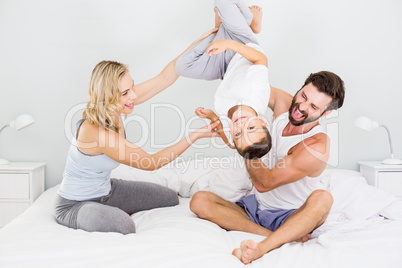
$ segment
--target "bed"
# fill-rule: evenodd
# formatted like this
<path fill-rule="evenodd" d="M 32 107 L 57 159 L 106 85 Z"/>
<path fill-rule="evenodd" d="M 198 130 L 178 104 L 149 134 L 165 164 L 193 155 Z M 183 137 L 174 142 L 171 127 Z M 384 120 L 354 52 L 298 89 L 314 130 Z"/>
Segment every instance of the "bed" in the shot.
<path fill-rule="evenodd" d="M 140 171 L 122 165 L 112 172 L 112 176 L 132 180 L 145 180 L 159 183 L 177 191 L 180 197 L 180 204 L 174 207 L 153 209 L 131 215 L 137 226 L 137 234 L 124 235 L 113 233 L 92 233 L 67 228 L 56 223 L 53 213 L 53 203 L 57 193 L 58 186 L 48 189 L 26 211 L 0 230 L 0 267 L 209 267 L 245 267 L 231 252 L 245 239 L 263 240 L 262 236 L 236 231 L 227 231 L 210 222 L 199 218 L 189 210 L 190 197 L 197 191 L 202 190 L 212 191 L 229 200 L 233 201 L 251 192 L 252 187 L 241 161 L 235 157 L 223 159 L 213 158 L 196 159 L 176 162 L 155 172 Z M 394 209 L 395 214 L 402 211 L 400 200 L 367 184 L 362 176 L 356 171 L 331 169 L 325 171 L 328 179 L 327 186 L 336 200 L 326 223 L 310 235 L 311 239 L 304 243 L 288 243 L 246 266 L 251 267 L 388 267 L 402 267 L 402 222 L 388 219 L 378 216 L 378 212 L 385 208 Z"/>

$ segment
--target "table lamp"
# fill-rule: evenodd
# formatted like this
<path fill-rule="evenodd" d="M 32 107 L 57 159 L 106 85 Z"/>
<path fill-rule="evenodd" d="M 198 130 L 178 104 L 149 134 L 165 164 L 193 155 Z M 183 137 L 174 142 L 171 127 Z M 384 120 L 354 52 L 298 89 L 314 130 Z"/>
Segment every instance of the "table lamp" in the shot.
<path fill-rule="evenodd" d="M 21 114 L 23 115 L 18 116 L 15 120 L 4 126 L 0 129 L 0 135 L 5 128 L 10 127 L 16 129 L 17 131 L 29 126 L 36 122 L 34 120 L 30 115 L 25 114 Z M 9 161 L 5 159 L 0 158 L 0 165 L 5 165 L 9 164 Z"/>
<path fill-rule="evenodd" d="M 392 143 L 390 134 L 389 129 L 385 126 L 371 120 L 371 119 L 367 117 L 361 116 L 362 117 L 358 117 L 355 121 L 355 126 L 367 131 L 371 131 L 380 127 L 381 127 L 385 128 L 388 134 L 389 144 L 390 144 L 391 158 L 388 158 L 382 161 L 382 164 L 397 165 L 398 165 L 402 164 L 402 160 L 400 159 L 394 158 Z"/>

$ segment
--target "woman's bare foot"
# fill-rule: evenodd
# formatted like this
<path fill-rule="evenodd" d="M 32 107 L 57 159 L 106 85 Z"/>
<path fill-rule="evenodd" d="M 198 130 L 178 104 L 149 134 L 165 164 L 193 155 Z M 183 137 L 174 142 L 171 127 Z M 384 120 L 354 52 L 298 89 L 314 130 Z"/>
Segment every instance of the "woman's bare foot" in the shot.
<path fill-rule="evenodd" d="M 233 250 L 232 254 L 238 258 L 239 260 L 245 264 L 247 264 L 263 256 L 265 252 L 261 252 L 261 251 L 258 245 L 255 241 L 251 240 L 245 240 L 241 242 L 240 248 L 237 248 Z"/>
<path fill-rule="evenodd" d="M 250 25 L 250 27 L 254 33 L 258 34 L 259 33 L 260 33 L 262 25 L 262 17 L 263 11 L 262 13 L 262 8 L 256 5 L 252 5 L 254 6 L 249 7 L 250 10 L 253 15 L 253 19 Z"/>
<path fill-rule="evenodd" d="M 220 17 L 218 13 L 218 9 L 216 8 L 214 8 L 215 16 L 215 28 L 219 28 L 221 23 L 222 22 Z"/>

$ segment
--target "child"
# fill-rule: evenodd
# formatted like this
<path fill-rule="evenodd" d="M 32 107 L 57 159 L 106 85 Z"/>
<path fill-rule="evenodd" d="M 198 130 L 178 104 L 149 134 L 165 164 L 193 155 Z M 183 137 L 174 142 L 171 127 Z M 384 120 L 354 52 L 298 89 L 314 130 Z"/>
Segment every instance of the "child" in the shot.
<path fill-rule="evenodd" d="M 253 34 L 261 31 L 261 20 L 262 12 L 259 6 L 246 7 L 240 0 L 215 0 L 215 26 L 219 29 L 192 47 L 177 60 L 175 68 L 179 75 L 192 78 L 210 80 L 223 79 L 215 95 L 215 108 L 222 123 L 226 123 L 226 115 L 230 120 L 229 132 L 232 137 L 228 139 L 233 142 L 239 154 L 248 159 L 260 158 L 271 149 L 271 137 L 266 127 L 267 123 L 261 117 L 267 108 L 270 95 L 270 88 L 268 78 L 267 59 Z M 196 112 L 200 117 L 212 119 L 211 110 L 206 110 L 200 107 Z M 220 131 L 221 136 L 225 135 Z"/>

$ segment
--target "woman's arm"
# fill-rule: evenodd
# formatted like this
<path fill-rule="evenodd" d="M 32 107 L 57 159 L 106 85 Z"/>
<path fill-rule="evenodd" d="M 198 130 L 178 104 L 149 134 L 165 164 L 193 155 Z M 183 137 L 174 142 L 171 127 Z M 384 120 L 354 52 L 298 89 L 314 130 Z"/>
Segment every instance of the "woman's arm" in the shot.
<path fill-rule="evenodd" d="M 179 76 L 176 71 L 175 68 L 176 61 L 187 51 L 196 44 L 214 32 L 218 31 L 218 28 L 213 28 L 203 34 L 194 41 L 189 47 L 173 60 L 167 64 L 167 66 L 163 69 L 161 73 L 154 77 L 150 79 L 135 86 L 135 92 L 137 96 L 135 103 L 137 105 L 143 103 L 170 86 L 177 80 Z"/>
<path fill-rule="evenodd" d="M 212 56 L 223 52 L 228 49 L 232 50 L 238 53 L 251 62 L 255 65 L 263 65 L 268 66 L 268 61 L 266 56 L 261 52 L 251 47 L 237 42 L 232 40 L 226 40 L 222 39 L 220 40 L 215 40 L 208 46 L 206 51 L 208 55 Z"/>
<path fill-rule="evenodd" d="M 208 137 L 217 137 L 216 128 L 220 121 L 218 121 L 194 131 L 177 143 L 158 152 L 153 154 L 150 154 L 146 152 L 139 147 L 125 139 L 122 135 L 111 131 L 102 131 L 99 136 L 99 152 L 107 155 L 116 161 L 142 170 L 154 170 L 158 169 L 174 160 L 193 144 L 197 139 Z"/>

